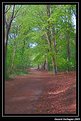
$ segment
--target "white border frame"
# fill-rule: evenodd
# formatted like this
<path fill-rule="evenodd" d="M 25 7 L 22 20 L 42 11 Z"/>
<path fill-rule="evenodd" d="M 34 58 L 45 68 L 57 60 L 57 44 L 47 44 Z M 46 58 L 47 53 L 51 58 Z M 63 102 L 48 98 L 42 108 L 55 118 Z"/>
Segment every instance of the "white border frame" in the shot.
<path fill-rule="evenodd" d="M 2 2 L 2 117 L 50 117 L 51 118 L 51 117 L 56 118 L 64 118 L 62 117 L 67 118 L 69 118 L 67 119 L 72 118 L 80 118 L 79 115 L 79 2 L 7 2 Z M 65 4 L 66 3 L 66 4 L 71 3 L 76 3 L 74 4 L 78 3 L 78 30 L 77 28 L 78 32 L 78 35 L 77 33 L 78 37 L 78 66 L 77 64 L 78 68 L 78 115 L 73 114 L 75 115 L 73 116 L 69 115 L 71 116 L 63 114 L 61 117 L 61 114 L 58 114 L 58 116 L 54 114 L 53 115 L 55 116 L 50 115 L 50 116 L 48 114 L 45 116 L 41 115 L 43 114 L 40 115 L 38 114 L 34 116 L 32 113 L 30 116 L 27 114 L 29 116 L 26 116 L 26 113 L 25 115 L 23 114 L 20 115 L 20 113 L 19 116 L 17 116 L 18 114 L 14 115 L 16 114 L 12 115 L 14 114 L 7 115 L 6 113 L 6 116 L 3 115 L 3 80 L 4 82 L 3 77 L 3 26 L 4 28 L 3 21 L 3 4 L 8 4 L 9 3 L 13 4 L 16 3 L 20 4 L 21 3 L 21 4 L 24 3 L 22 4 L 26 3 L 27 4 L 28 3 L 29 6 L 29 3 L 33 4 L 34 3 L 38 3 L 39 4 L 44 3 L 44 4 L 48 3 L 46 4 L 50 3 L 48 4 L 54 3 L 58 3 L 56 4 L 63 3 Z M 13 116 L 10 116 L 11 115 Z"/>

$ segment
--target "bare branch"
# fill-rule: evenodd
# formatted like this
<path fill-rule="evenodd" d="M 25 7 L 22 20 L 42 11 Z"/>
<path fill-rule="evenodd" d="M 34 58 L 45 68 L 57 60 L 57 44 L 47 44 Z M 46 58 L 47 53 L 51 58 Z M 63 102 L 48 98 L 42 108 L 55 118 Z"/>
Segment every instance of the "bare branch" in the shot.
<path fill-rule="evenodd" d="M 10 10 L 11 6 L 11 4 L 8 9 L 8 5 L 7 7 L 4 14 L 8 12 Z"/>
<path fill-rule="evenodd" d="M 10 18 L 9 24 L 11 24 L 14 17 L 15 5 L 13 5 L 12 14 Z"/>
<path fill-rule="evenodd" d="M 6 28 L 10 30 L 11 25 L 14 15 L 15 5 L 13 5 L 12 11 L 9 22 L 7 22 L 8 27 L 7 25 L 8 28 Z"/>
<path fill-rule="evenodd" d="M 17 14 L 22 6 L 22 4 L 19 9 L 15 12 L 14 18 L 18 16 Z"/>

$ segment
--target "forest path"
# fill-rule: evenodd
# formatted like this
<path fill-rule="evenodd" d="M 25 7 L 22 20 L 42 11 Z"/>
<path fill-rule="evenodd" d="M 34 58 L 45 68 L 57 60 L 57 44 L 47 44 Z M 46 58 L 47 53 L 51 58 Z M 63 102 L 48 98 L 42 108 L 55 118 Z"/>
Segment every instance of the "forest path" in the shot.
<path fill-rule="evenodd" d="M 13 80 L 6 81 L 5 84 L 5 114 L 75 114 L 76 112 L 76 76 L 75 72 L 63 73 L 59 73 L 55 75 L 51 73 L 45 71 L 41 71 L 34 69 L 29 69 L 30 74 L 20 76 L 16 76 Z"/>

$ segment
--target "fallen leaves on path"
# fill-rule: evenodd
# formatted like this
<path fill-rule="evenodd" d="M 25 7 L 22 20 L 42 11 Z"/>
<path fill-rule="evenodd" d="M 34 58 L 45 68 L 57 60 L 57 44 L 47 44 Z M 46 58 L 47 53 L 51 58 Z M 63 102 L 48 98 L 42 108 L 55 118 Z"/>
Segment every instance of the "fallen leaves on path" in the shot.
<path fill-rule="evenodd" d="M 75 72 L 61 73 L 59 73 L 55 75 L 51 73 L 44 71 L 40 71 L 35 69 L 30 69 L 30 74 L 22 76 L 18 76 L 16 77 L 11 81 L 9 81 L 5 82 L 5 114 L 76 114 L 76 76 Z"/>

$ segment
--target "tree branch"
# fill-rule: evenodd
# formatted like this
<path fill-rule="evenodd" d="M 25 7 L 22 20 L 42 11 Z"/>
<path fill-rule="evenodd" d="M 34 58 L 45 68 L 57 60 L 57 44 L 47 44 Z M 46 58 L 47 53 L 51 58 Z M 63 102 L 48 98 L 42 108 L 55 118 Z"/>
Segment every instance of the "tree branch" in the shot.
<path fill-rule="evenodd" d="M 12 21 L 14 17 L 14 15 L 15 5 L 13 5 L 12 14 L 10 18 L 9 25 L 10 27 L 12 22 Z"/>
<path fill-rule="evenodd" d="M 17 14 L 22 6 L 22 4 L 20 7 L 16 12 L 13 18 L 17 17 L 18 15 Z"/>
<path fill-rule="evenodd" d="M 6 9 L 8 10 L 5 10 L 5 14 L 4 12 L 5 15 L 10 9 L 11 7 L 11 4 L 8 9 L 8 7 L 8 5 Z"/>

